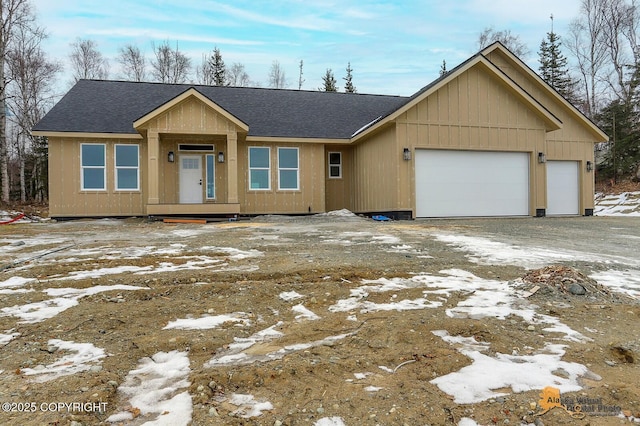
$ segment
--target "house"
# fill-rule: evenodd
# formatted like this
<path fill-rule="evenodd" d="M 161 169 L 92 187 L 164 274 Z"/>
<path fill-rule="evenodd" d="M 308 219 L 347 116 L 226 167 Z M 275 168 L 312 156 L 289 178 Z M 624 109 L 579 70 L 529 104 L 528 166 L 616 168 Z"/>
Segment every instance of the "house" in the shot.
<path fill-rule="evenodd" d="M 165 216 L 217 216 L 318 213 L 345 208 L 360 214 L 384 213 L 399 218 L 427 217 L 592 215 L 594 206 L 594 144 L 609 139 L 605 134 L 499 42 L 484 49 L 410 97 L 251 88 L 86 80 L 79 81 L 33 129 L 33 134 L 49 138 L 50 217 Z"/>

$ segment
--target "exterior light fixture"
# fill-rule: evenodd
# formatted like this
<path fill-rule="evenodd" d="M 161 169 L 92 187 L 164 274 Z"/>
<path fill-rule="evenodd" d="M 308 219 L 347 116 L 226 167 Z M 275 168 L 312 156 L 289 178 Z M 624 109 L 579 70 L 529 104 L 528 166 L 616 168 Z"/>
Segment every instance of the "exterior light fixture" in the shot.
<path fill-rule="evenodd" d="M 405 147 L 403 150 L 403 159 L 407 161 L 411 160 L 411 153 L 410 149 Z"/>
<path fill-rule="evenodd" d="M 593 163 L 591 161 L 587 161 L 586 164 L 586 171 L 589 172 L 593 171 Z"/>
<path fill-rule="evenodd" d="M 538 163 L 546 163 L 546 155 L 542 152 L 538 152 Z"/>
<path fill-rule="evenodd" d="M 169 151 L 168 154 L 168 162 L 173 163 L 175 160 L 175 156 L 173 151 Z"/>
<path fill-rule="evenodd" d="M 221 150 L 218 154 L 218 162 L 220 163 L 224 163 L 225 160 L 224 155 L 224 154 Z"/>

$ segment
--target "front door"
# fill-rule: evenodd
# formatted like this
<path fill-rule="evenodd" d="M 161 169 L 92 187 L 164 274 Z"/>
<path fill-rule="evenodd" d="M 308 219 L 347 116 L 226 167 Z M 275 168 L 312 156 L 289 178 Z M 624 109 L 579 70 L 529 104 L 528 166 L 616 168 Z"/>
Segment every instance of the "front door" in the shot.
<path fill-rule="evenodd" d="M 180 155 L 180 174 L 179 178 L 180 204 L 199 204 L 203 202 L 203 186 L 202 157 L 197 155 Z"/>

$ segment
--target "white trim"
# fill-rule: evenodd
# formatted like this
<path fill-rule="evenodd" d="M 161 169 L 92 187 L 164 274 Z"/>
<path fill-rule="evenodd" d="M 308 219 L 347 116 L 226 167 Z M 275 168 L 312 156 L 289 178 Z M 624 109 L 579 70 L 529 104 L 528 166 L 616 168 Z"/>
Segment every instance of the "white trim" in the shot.
<path fill-rule="evenodd" d="M 114 144 L 114 179 L 115 191 L 121 192 L 132 191 L 140 191 L 141 184 L 140 183 L 140 148 L 138 144 Z M 135 146 L 137 150 L 137 166 L 117 166 L 117 146 Z M 136 171 L 136 180 L 137 188 L 119 188 L 118 169 L 124 169 L 128 170 L 135 169 Z"/>
<path fill-rule="evenodd" d="M 329 180 L 330 179 L 342 179 L 343 175 L 342 176 L 343 162 L 343 157 L 342 152 L 338 151 L 331 151 L 329 152 L 328 153 L 328 160 L 327 158 L 328 166 L 328 171 L 327 171 Z M 340 158 L 339 159 L 339 163 L 337 164 L 332 164 L 331 161 L 331 155 L 334 154 L 338 154 Z M 331 168 L 333 167 L 337 167 L 339 172 L 337 176 L 332 176 L 331 173 Z"/>
<path fill-rule="evenodd" d="M 300 190 L 300 168 L 299 147 L 277 147 L 277 155 L 278 177 L 278 190 L 287 191 L 296 191 Z M 297 167 L 280 167 L 280 150 L 296 150 L 296 161 Z M 296 171 L 296 188 L 283 188 L 281 185 L 281 171 Z"/>
<path fill-rule="evenodd" d="M 106 154 L 106 144 L 98 143 L 80 143 L 80 161 L 81 165 L 80 169 L 80 173 L 81 191 L 85 191 L 100 192 L 107 191 L 107 180 L 106 165 L 107 161 Z M 102 146 L 103 150 L 103 156 L 104 162 L 103 166 L 85 166 L 83 163 L 83 146 L 90 146 L 88 145 Z M 103 181 L 104 185 L 103 188 L 85 188 L 84 181 L 84 169 L 103 169 Z"/>
<path fill-rule="evenodd" d="M 248 191 L 267 191 L 271 190 L 271 148 L 263 146 L 248 146 L 248 168 L 247 166 L 248 173 Z M 266 149 L 268 153 L 268 167 L 251 167 L 251 149 L 255 149 Z M 267 170 L 267 188 L 251 188 L 251 172 L 254 170 Z"/>
<path fill-rule="evenodd" d="M 204 164 L 205 174 L 204 172 L 205 178 L 205 200 L 215 200 L 216 196 L 215 172 L 215 167 L 217 156 L 216 154 L 205 154 L 205 160 Z M 213 192 L 212 197 L 209 197 L 208 192 L 209 177 L 208 164 L 208 160 L 210 157 L 212 160 L 212 175 L 213 179 L 212 182 L 213 188 Z"/>

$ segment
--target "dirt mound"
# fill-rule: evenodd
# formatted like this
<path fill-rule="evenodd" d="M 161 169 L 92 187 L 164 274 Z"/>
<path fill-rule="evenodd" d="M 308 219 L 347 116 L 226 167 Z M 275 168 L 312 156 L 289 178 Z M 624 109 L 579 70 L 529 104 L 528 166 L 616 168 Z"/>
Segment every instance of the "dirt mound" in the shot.
<path fill-rule="evenodd" d="M 606 287 L 572 267 L 561 265 L 551 265 L 539 269 L 531 270 L 521 277 L 522 281 L 529 287 L 533 285 L 528 291 L 532 293 L 529 297 L 533 299 L 546 298 L 561 299 L 584 298 L 591 302 L 630 302 L 632 299 L 620 294 L 612 292 Z"/>

